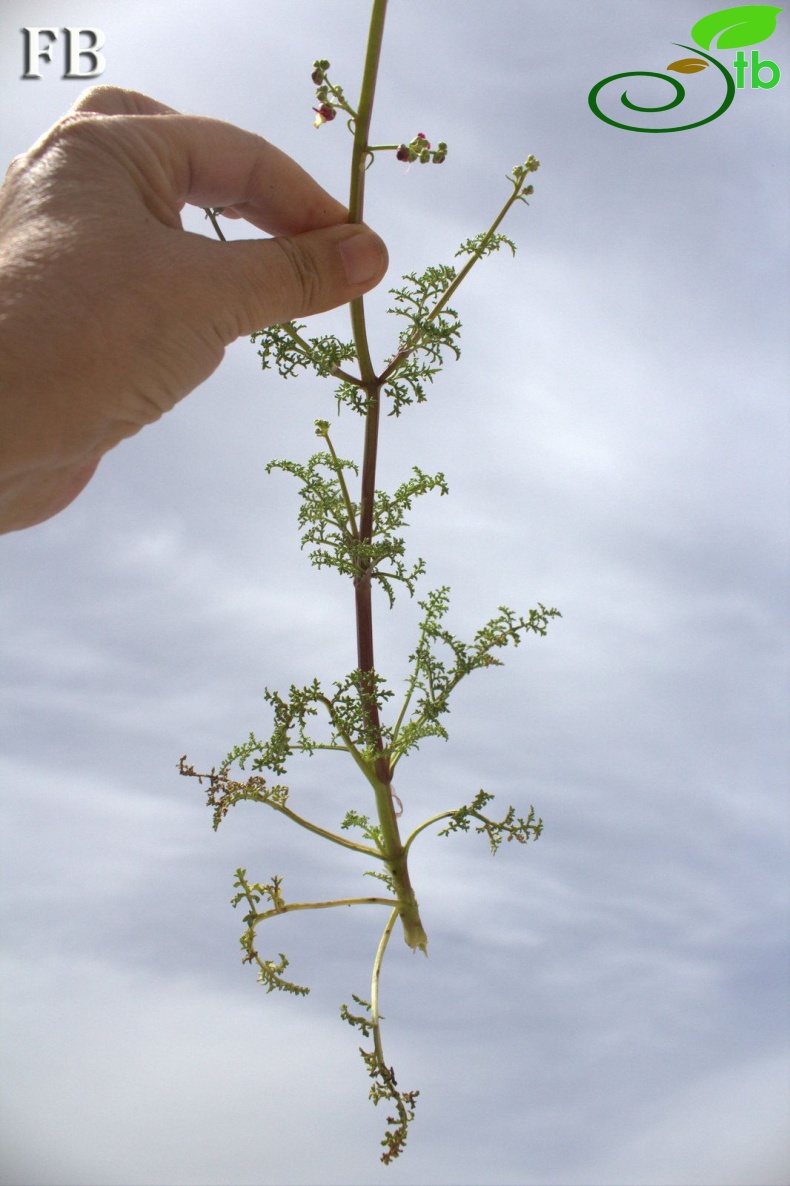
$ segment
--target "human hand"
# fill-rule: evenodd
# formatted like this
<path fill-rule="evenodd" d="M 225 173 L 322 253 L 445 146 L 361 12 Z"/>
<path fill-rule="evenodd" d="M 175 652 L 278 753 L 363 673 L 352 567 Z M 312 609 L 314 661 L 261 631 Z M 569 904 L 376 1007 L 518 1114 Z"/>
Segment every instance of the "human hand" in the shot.
<path fill-rule="evenodd" d="M 103 85 L 85 92 L 67 115 L 10 166 L 0 193 L 0 532 L 41 523 L 67 506 L 88 483 L 104 453 L 160 416 L 215 371 L 231 341 L 266 326 L 321 312 L 360 296 L 379 282 L 387 268 L 386 247 L 369 229 L 347 223 L 348 212 L 290 158 L 258 136 L 214 119 L 181 115 L 142 94 Z M 185 203 L 222 208 L 276 237 L 223 243 L 182 230 L 180 212 Z"/>

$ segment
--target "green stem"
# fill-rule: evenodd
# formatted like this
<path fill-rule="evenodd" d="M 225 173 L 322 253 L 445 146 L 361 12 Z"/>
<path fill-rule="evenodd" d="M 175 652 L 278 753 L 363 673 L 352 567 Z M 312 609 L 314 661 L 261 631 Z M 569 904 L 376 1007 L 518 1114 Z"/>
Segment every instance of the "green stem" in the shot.
<path fill-rule="evenodd" d="M 405 843 L 404 848 L 404 853 L 407 854 L 410 847 L 417 835 L 435 823 L 456 814 L 452 811 L 448 810 L 433 816 L 427 819 L 416 828 L 412 832 Z"/>
<path fill-rule="evenodd" d="M 355 124 L 350 198 L 349 203 L 349 221 L 353 223 L 362 222 L 365 181 L 365 157 L 368 147 L 369 130 L 373 106 L 387 6 L 387 0 L 374 0 L 371 17 L 358 112 Z"/>
<path fill-rule="evenodd" d="M 380 405 L 380 392 L 370 354 L 365 322 L 364 301 L 359 298 L 351 302 L 350 309 L 352 327 L 362 378 L 368 395 L 365 422 L 360 502 L 359 534 L 363 544 L 372 540 Z M 388 0 L 374 0 L 353 144 L 349 202 L 349 222 L 363 222 L 367 147 Z M 359 671 L 371 674 L 374 670 L 374 654 L 370 573 L 365 573 L 354 581 L 358 663 Z M 377 763 L 377 779 L 388 785 L 389 775 L 381 741 L 381 726 L 372 686 L 368 713 L 372 733 L 378 740 L 378 747 L 382 755 Z M 392 819 L 387 821 L 387 831 L 397 830 L 393 807 L 391 803 Z"/>
<path fill-rule="evenodd" d="M 427 939 L 420 920 L 416 897 L 411 885 L 398 826 L 389 762 L 382 740 L 380 718 L 375 696 L 375 674 L 371 584 L 371 573 L 367 572 L 354 580 L 358 668 L 366 678 L 368 723 L 378 754 L 373 770 L 351 749 L 352 755 L 373 787 L 382 838 L 382 854 L 393 879 L 399 906 L 392 918 L 401 917 L 406 942 L 412 949 L 427 952 Z M 375 492 L 381 388 L 370 356 L 363 297 L 350 302 L 351 323 L 363 386 L 367 394 L 359 515 L 359 538 L 363 544 L 371 542 L 373 535 Z M 354 127 L 349 203 L 349 223 L 363 223 L 368 140 L 388 0 L 374 0 L 357 116 Z"/>
<path fill-rule="evenodd" d="M 203 208 L 213 227 L 218 237 L 221 241 L 226 242 L 226 238 L 219 224 L 213 209 L 211 208 Z"/>
<path fill-rule="evenodd" d="M 306 903 L 289 903 L 258 914 L 249 919 L 249 925 L 254 927 L 261 922 L 272 917 L 290 912 L 302 910 L 316 910 L 344 906 L 350 906 L 366 904 L 394 906 L 393 915 L 397 917 L 397 901 L 389 898 L 366 897 L 368 898 L 347 898 L 322 902 Z"/>
<path fill-rule="evenodd" d="M 324 74 L 324 80 L 333 97 L 335 104 L 342 110 L 351 117 L 352 120 L 357 118 L 357 113 L 353 110 L 345 99 L 341 89 L 330 82 L 328 76 Z"/>
<path fill-rule="evenodd" d="M 393 929 L 399 914 L 397 906 L 392 912 L 383 931 L 374 960 L 371 984 L 371 1019 L 375 1050 L 381 1066 L 386 1066 L 380 1034 L 380 1020 L 378 1003 L 379 999 L 379 985 L 380 973 L 384 955 Z"/>
<path fill-rule="evenodd" d="M 270 800 L 265 801 L 275 810 L 307 830 L 343 847 L 351 849 L 382 860 L 382 853 L 375 849 L 351 840 L 346 839 L 313 823 L 300 816 L 285 805 Z"/>
<path fill-rule="evenodd" d="M 357 525 L 355 513 L 348 489 L 344 478 L 343 471 L 327 430 L 323 435 L 333 460 L 348 518 L 348 523 L 351 529 L 351 534 L 355 539 L 359 539 L 359 531 Z"/>
<path fill-rule="evenodd" d="M 373 6 L 357 117 L 354 126 L 349 205 L 349 223 L 363 223 L 367 146 L 388 0 L 374 0 Z M 366 330 L 363 297 L 351 301 L 351 320 L 363 383 L 366 387 L 375 381 L 375 372 L 370 355 Z"/>
<path fill-rule="evenodd" d="M 419 659 L 415 659 L 415 664 L 414 671 L 410 680 L 406 696 L 393 730 L 391 746 L 391 750 L 394 751 L 395 747 L 403 722 L 405 716 L 412 698 L 420 671 Z M 425 630 L 423 627 L 415 654 L 419 656 L 425 637 Z M 393 754 L 394 760 L 390 763 L 393 770 L 397 761 L 397 757 Z"/>

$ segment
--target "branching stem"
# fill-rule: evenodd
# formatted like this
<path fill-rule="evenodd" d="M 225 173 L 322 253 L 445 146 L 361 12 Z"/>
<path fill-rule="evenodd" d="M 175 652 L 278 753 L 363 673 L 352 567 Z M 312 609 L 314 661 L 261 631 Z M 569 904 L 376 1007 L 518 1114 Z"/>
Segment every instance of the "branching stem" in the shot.
<path fill-rule="evenodd" d="M 369 1015 L 355 1015 L 343 1004 L 340 1015 L 374 1042 L 374 1050 L 360 1050 L 372 1082 L 370 1099 L 391 1105 L 381 1161 L 388 1165 L 404 1148 L 418 1092 L 399 1090 L 393 1068 L 386 1065 L 382 1043 L 379 986 L 384 956 L 398 918 L 409 948 L 427 953 L 427 940 L 407 866 L 412 843 L 425 829 L 448 820 L 440 835 L 473 829 L 486 835 L 493 854 L 505 840 L 523 844 L 539 835 L 544 825 L 530 806 L 528 818 L 517 817 L 512 806 L 500 821 L 483 813 L 493 795 L 481 789 L 469 804 L 425 818 L 402 842 L 399 825 L 402 806 L 393 788 L 393 773 L 401 757 L 428 736 L 448 736 L 440 720 L 452 690 L 472 669 L 499 664 L 493 649 L 519 643 L 521 632 L 544 634 L 547 621 L 559 612 L 541 605 L 524 620 L 504 606 L 467 646 L 439 624 L 449 604 L 446 587 L 432 592 L 422 604 L 426 611 L 404 699 L 393 727 L 381 720 L 391 693 L 375 666 L 371 583 L 378 579 L 393 603 L 391 582 L 403 581 L 411 595 L 425 567 L 421 558 L 411 572 L 402 562 L 405 544 L 398 534 L 415 497 L 433 489 L 448 493 L 444 475 L 429 476 L 416 467 L 392 497 L 375 489 L 382 397 L 392 398 L 394 416 L 408 403 L 424 401 L 424 386 L 441 369 L 443 348 L 459 354 L 455 340 L 462 326 L 449 302 L 480 258 L 511 240 L 496 232 L 513 205 L 533 192 L 524 182 L 539 163 L 531 156 L 511 173 L 512 192 L 487 231 L 463 244 L 458 253 L 470 256 L 458 272 L 448 265 L 405 276 L 406 287 L 392 289 L 398 307 L 389 311 L 409 319 L 410 330 L 400 334 L 397 352 L 378 374 L 371 357 L 363 297 L 349 302 L 353 344 L 330 335 L 305 339 L 297 321 L 258 331 L 264 368 L 274 363 L 285 378 L 310 365 L 321 378 L 330 374 L 341 381 L 336 397 L 365 418 L 361 465 L 337 457 L 326 420 L 316 420 L 316 433 L 327 445 L 306 464 L 273 460 L 266 469 L 286 469 L 303 481 L 302 543 L 315 546 L 310 558 L 317 568 L 330 563 L 354 583 L 357 668 L 335 685 L 336 695 L 325 695 L 318 680 L 302 689 L 292 685 L 288 699 L 266 689 L 265 699 L 274 706 L 275 729 L 265 745 L 251 732 L 249 742 L 234 749 L 218 772 L 200 776 L 181 758 L 180 773 L 210 779 L 209 804 L 214 807 L 214 827 L 239 800 L 262 801 L 304 829 L 380 863 L 377 871 L 366 872 L 384 883 L 391 897 L 347 897 L 315 902 L 285 903 L 278 874 L 267 885 L 248 882 L 245 869 L 237 869 L 235 906 L 246 899 L 249 908 L 241 941 L 244 962 L 257 963 L 263 987 L 305 996 L 309 990 L 282 977 L 289 961 L 261 959 L 254 947 L 256 925 L 284 913 L 366 905 L 386 906 L 390 910 L 372 966 L 370 1003 L 353 998 Z M 228 778 L 229 765 L 257 753 L 255 768 L 283 773 L 291 753 L 313 754 L 316 750 L 346 751 L 369 784 L 376 801 L 377 824 L 368 815 L 349 810 L 340 827 L 360 829 L 368 844 L 349 839 L 309 821 L 286 805 L 289 787 L 269 785 L 257 775 L 242 783 Z M 400 159 L 443 162 L 448 147 L 442 141 L 433 153 L 421 133 L 408 145 L 369 143 L 369 137 L 388 0 L 373 0 L 358 108 L 350 108 L 341 87 L 328 82 L 329 61 L 316 60 L 312 77 L 317 89 L 316 127 L 334 118 L 337 107 L 351 117 L 346 123 L 353 136 L 348 222 L 363 225 L 366 177 L 376 153 L 395 151 Z M 318 715 L 317 704 L 327 712 L 332 733 L 322 741 L 313 739 L 308 718 Z M 227 241 L 217 219 L 220 207 L 205 209 L 219 240 Z M 337 364 L 356 358 L 358 376 Z M 359 500 L 351 496 L 359 479 Z"/>
<path fill-rule="evenodd" d="M 514 203 L 521 199 L 526 180 L 526 175 L 514 183 L 514 190 L 464 266 L 447 287 L 428 314 L 423 318 L 421 324 L 428 324 L 438 316 L 456 291 L 466 278 L 472 268 L 485 253 L 486 248 Z M 379 377 L 379 381 L 382 385 L 401 367 L 408 357 L 420 343 L 419 327 L 412 332 L 409 339 L 399 350 L 391 362 Z"/>

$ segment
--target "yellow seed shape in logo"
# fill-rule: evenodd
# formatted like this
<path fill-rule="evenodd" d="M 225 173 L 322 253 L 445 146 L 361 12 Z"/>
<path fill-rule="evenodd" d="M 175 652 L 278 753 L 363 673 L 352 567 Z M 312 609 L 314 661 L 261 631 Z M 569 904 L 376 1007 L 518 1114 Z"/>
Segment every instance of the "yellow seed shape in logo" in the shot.
<path fill-rule="evenodd" d="M 668 65 L 666 69 L 688 74 L 695 73 L 707 68 L 708 63 L 702 59 L 698 58 L 685 58 L 676 61 Z"/>

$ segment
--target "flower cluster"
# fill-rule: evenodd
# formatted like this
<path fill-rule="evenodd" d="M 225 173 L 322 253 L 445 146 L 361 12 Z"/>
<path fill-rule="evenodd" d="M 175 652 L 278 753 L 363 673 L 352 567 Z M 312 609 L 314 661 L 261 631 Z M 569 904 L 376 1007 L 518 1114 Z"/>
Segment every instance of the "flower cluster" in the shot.
<path fill-rule="evenodd" d="M 447 144 L 441 141 L 432 152 L 430 143 L 422 132 L 419 132 L 409 144 L 402 143 L 395 152 L 398 160 L 410 163 L 419 160 L 421 164 L 431 161 L 436 164 L 440 164 L 445 160 L 447 153 Z"/>
<path fill-rule="evenodd" d="M 318 127 L 335 119 L 338 108 L 346 112 L 352 120 L 356 118 L 356 113 L 346 100 L 342 87 L 333 85 L 330 81 L 327 74 L 330 64 L 328 60 L 315 60 L 311 77 L 316 89 L 316 97 L 320 106 L 312 108 L 315 113 L 314 127 Z"/>

